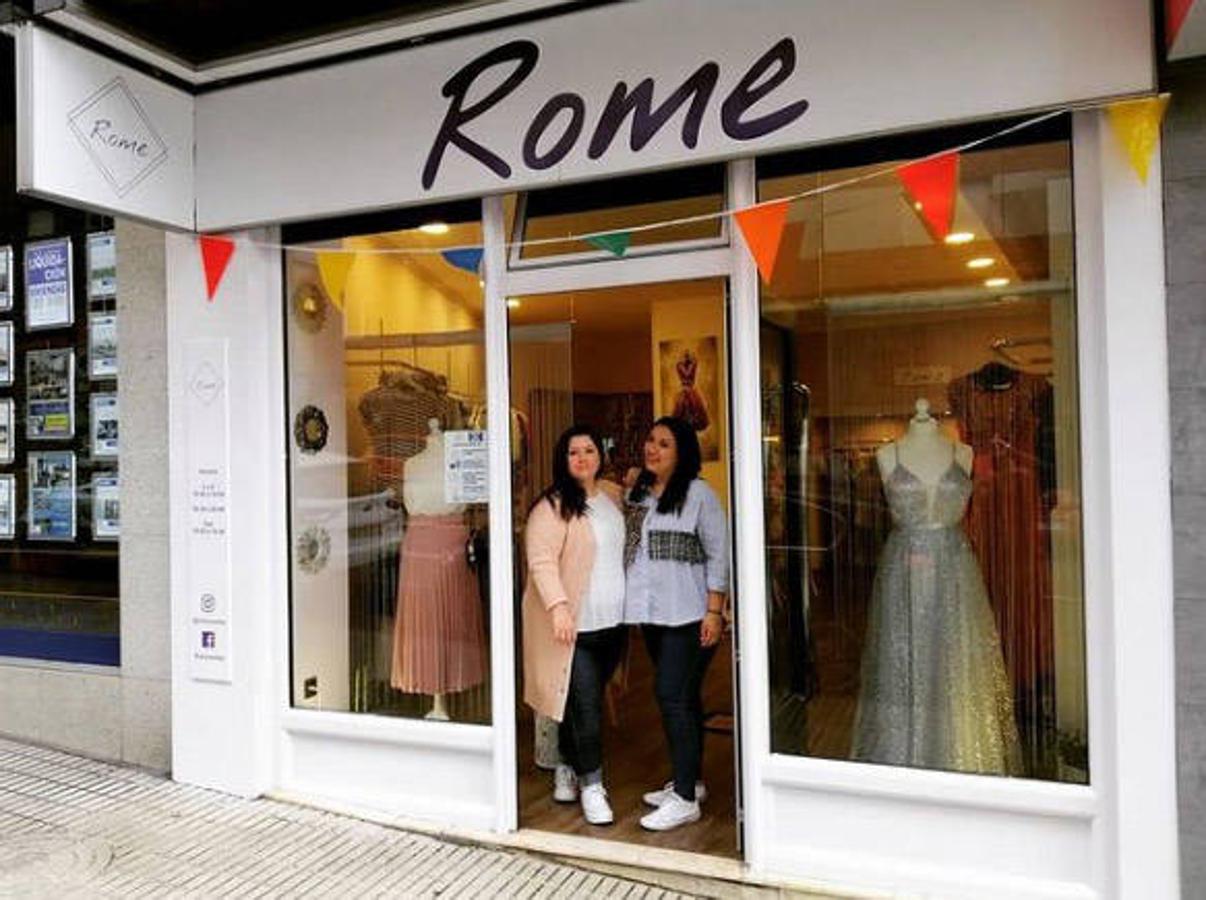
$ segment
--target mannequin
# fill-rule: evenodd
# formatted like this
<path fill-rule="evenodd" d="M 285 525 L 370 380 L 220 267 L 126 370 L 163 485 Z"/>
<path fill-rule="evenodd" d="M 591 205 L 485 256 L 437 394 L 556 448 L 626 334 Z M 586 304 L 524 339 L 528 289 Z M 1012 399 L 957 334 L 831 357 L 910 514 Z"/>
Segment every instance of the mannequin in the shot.
<path fill-rule="evenodd" d="M 962 526 L 973 489 L 971 448 L 946 437 L 931 414 L 928 401 L 919 398 L 903 437 L 876 452 L 886 498 L 894 525 L 881 553 L 870 602 L 851 755 L 855 760 L 990 774 L 1019 774 L 1021 758 L 1011 690 L 993 614 L 980 570 Z"/>
<path fill-rule="evenodd" d="M 915 413 L 909 421 L 904 435 L 896 441 L 880 448 L 875 455 L 882 479 L 886 482 L 898 464 L 902 464 L 927 485 L 933 485 L 945 474 L 953 459 L 966 474 L 971 475 L 974 451 L 969 445 L 952 441 L 942 433 L 938 421 L 931 414 L 929 400 L 919 397 L 915 404 Z"/>
<path fill-rule="evenodd" d="M 438 418 L 428 419 L 425 447 L 406 462 L 402 496 L 410 518 L 403 541 L 391 685 L 405 692 L 433 695 L 433 705 L 426 718 L 449 720 L 445 693 L 464 690 L 484 681 L 486 668 L 482 614 L 477 578 L 467 564 L 466 549 L 469 532 L 463 520 L 465 506 L 445 502 L 445 443 Z"/>

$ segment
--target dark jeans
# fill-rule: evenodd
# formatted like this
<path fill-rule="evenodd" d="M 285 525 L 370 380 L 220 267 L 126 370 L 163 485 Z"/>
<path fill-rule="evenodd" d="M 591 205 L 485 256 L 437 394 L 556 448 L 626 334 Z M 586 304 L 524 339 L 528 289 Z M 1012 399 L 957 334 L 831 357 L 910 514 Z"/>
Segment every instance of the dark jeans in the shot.
<path fill-rule="evenodd" d="M 705 648 L 700 646 L 700 621 L 677 626 L 642 625 L 642 631 L 645 643 L 655 667 L 655 693 L 660 709 L 670 753 L 675 791 L 684 799 L 695 800 L 695 784 L 700 778 L 702 766 L 704 727 L 701 687 L 707 668 L 716 652 L 716 646 Z"/>
<path fill-rule="evenodd" d="M 569 689 L 563 718 L 559 728 L 559 750 L 563 762 L 571 766 L 578 776 L 595 775 L 602 767 L 602 721 L 604 688 L 620 661 L 627 639 L 627 627 L 622 625 L 611 628 L 579 633 L 576 638 Z"/>

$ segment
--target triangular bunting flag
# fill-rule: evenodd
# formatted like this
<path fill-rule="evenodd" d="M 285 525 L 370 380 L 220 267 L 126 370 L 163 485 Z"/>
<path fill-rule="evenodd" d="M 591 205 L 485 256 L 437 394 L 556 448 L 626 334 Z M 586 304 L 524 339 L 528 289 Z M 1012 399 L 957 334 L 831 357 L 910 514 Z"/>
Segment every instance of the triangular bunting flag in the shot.
<path fill-rule="evenodd" d="M 1113 130 L 1131 165 L 1142 183 L 1146 183 L 1151 159 L 1158 142 L 1161 122 L 1169 101 L 1169 94 L 1163 94 L 1157 97 L 1113 103 L 1106 109 Z"/>
<path fill-rule="evenodd" d="M 934 240 L 943 240 L 950 232 L 953 223 L 959 166 L 959 157 L 957 152 L 953 151 L 899 167 L 896 173 L 911 201 Z"/>
<path fill-rule="evenodd" d="M 773 275 L 788 211 L 789 201 L 772 202 L 736 211 L 733 216 L 741 231 L 746 244 L 756 263 L 763 280 L 769 284 Z"/>
<path fill-rule="evenodd" d="M 623 257 L 631 244 L 631 231 L 619 231 L 586 237 L 586 242 L 602 250 L 609 252 L 618 257 Z"/>
<path fill-rule="evenodd" d="M 441 254 L 447 263 L 453 266 L 478 275 L 483 255 L 483 248 L 478 247 L 442 251 Z"/>
<path fill-rule="evenodd" d="M 322 285 L 332 303 L 339 309 L 344 309 L 344 291 L 349 273 L 356 259 L 355 253 L 346 252 L 320 252 L 315 255 Z"/>
<path fill-rule="evenodd" d="M 234 241 L 228 238 L 208 236 L 200 236 L 199 240 L 206 282 L 207 298 L 211 302 L 224 275 L 235 248 Z"/>

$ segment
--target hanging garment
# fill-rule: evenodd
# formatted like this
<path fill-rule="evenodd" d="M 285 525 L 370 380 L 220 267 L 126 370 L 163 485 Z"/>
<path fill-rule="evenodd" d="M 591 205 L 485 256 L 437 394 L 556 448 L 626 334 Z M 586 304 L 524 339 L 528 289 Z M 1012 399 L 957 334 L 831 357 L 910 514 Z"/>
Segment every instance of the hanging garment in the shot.
<path fill-rule="evenodd" d="M 948 389 L 952 410 L 958 420 L 961 438 L 974 449 L 973 491 L 966 529 L 987 585 L 1016 702 L 1019 727 L 1028 774 L 1040 777 L 1054 772 L 1056 748 L 1055 712 L 1053 590 L 1050 557 L 1050 498 L 1054 492 L 1053 392 L 1047 380 L 995 363 L 955 380 Z"/>
<path fill-rule="evenodd" d="M 983 580 L 968 540 L 960 525 L 972 492 L 972 481 L 953 459 L 949 467 L 932 487 L 925 483 L 898 461 L 883 485 L 895 526 L 885 545 L 874 584 L 863 657 L 861 686 L 851 757 L 863 761 L 976 773 L 1020 774 L 1021 761 L 1011 693 L 996 628 Z"/>
<path fill-rule="evenodd" d="M 488 665 L 478 582 L 466 559 L 466 544 L 469 534 L 461 515 L 411 515 L 402 544 L 391 685 L 407 693 L 435 694 L 462 691 L 484 681 Z"/>

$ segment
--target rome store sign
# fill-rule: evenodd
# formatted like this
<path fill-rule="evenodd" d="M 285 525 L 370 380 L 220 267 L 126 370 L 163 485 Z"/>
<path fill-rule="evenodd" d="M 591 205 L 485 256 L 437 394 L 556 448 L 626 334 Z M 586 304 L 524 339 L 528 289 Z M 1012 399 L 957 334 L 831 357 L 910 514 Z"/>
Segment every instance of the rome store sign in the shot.
<path fill-rule="evenodd" d="M 489 114 L 514 123 L 514 114 L 505 109 L 505 101 L 538 67 L 540 47 L 531 40 L 516 40 L 498 47 L 472 60 L 444 84 L 442 92 L 450 102 L 423 169 L 422 184 L 425 191 L 433 188 L 445 151 L 454 146 L 500 178 L 507 179 L 513 174 L 512 164 L 465 130 L 473 121 Z M 648 76 L 632 87 L 618 80 L 600 114 L 589 140 L 587 158 L 596 161 L 606 154 L 627 119 L 631 119 L 628 146 L 638 154 L 684 105 L 680 137 L 684 151 L 694 150 L 698 143 L 702 121 L 720 79 L 720 64 L 707 60 L 658 104 L 656 79 Z M 797 121 L 808 109 L 807 99 L 797 99 L 756 116 L 750 110 L 790 79 L 796 68 L 796 45 L 791 38 L 782 38 L 754 62 L 718 106 L 719 125 L 726 136 L 738 142 L 761 138 Z M 589 115 L 585 99 L 577 92 L 565 91 L 554 94 L 539 108 L 524 131 L 521 162 L 533 173 L 548 169 L 563 161 L 581 139 Z M 476 83 L 492 69 L 515 64 L 500 84 L 475 101 L 466 100 Z"/>

